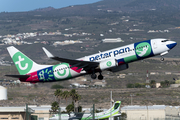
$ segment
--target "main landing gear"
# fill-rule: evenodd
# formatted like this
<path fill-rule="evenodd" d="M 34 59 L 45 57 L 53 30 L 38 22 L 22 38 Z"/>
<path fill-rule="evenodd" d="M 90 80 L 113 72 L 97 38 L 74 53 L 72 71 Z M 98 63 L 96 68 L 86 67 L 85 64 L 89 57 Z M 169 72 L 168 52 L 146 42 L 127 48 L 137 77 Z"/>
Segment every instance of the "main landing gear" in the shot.
<path fill-rule="evenodd" d="M 98 76 L 94 73 L 90 75 L 92 76 L 91 77 L 92 79 L 96 79 L 97 77 Z"/>
<path fill-rule="evenodd" d="M 98 74 L 98 79 L 101 80 L 103 79 L 103 77 L 101 73 L 101 71 L 99 75 Z"/>
<path fill-rule="evenodd" d="M 96 79 L 97 77 L 97 75 L 94 73 L 92 73 L 91 76 L 92 79 Z M 101 80 L 104 78 L 101 73 L 101 71 L 99 75 L 98 75 L 98 79 Z"/>

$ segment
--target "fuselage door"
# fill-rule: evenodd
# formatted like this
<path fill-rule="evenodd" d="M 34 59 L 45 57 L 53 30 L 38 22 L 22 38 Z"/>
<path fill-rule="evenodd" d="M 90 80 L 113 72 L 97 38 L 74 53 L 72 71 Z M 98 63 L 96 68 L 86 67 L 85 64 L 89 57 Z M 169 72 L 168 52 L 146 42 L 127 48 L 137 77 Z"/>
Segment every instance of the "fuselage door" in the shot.
<path fill-rule="evenodd" d="M 156 40 L 152 40 L 152 45 L 153 49 L 157 49 L 157 44 Z"/>

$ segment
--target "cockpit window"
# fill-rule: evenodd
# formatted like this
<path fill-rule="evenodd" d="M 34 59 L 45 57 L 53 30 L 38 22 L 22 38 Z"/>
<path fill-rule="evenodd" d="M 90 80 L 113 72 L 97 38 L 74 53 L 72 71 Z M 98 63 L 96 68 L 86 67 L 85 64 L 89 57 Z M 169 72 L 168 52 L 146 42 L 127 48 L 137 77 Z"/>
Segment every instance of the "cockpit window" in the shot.
<path fill-rule="evenodd" d="M 115 109 L 117 109 L 118 108 L 120 103 L 115 103 L 114 108 Z"/>
<path fill-rule="evenodd" d="M 163 40 L 160 42 L 165 42 L 170 40 Z"/>

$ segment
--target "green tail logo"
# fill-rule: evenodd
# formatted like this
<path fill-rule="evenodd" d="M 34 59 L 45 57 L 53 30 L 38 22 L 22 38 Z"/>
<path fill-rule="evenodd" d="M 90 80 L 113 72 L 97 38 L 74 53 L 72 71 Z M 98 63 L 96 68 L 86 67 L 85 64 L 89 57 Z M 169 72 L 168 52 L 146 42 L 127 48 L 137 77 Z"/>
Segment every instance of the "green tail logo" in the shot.
<path fill-rule="evenodd" d="M 27 74 L 31 69 L 33 64 L 33 61 L 31 60 L 23 54 L 21 52 L 17 52 L 13 57 L 14 58 L 12 58 L 18 70 L 21 75 Z"/>

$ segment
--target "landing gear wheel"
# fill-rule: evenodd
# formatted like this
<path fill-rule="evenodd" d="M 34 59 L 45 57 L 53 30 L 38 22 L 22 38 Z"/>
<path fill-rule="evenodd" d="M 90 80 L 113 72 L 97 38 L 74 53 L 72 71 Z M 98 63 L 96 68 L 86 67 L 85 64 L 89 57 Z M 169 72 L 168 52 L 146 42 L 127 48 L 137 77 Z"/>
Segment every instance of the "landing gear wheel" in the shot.
<path fill-rule="evenodd" d="M 162 57 L 159 59 L 162 61 L 164 61 L 164 58 Z"/>
<path fill-rule="evenodd" d="M 103 77 L 100 73 L 100 75 L 98 75 L 98 79 L 101 80 L 103 79 Z"/>
<path fill-rule="evenodd" d="M 95 74 L 91 74 L 91 78 L 94 79 L 98 78 L 96 77 L 98 76 L 94 73 Z"/>

